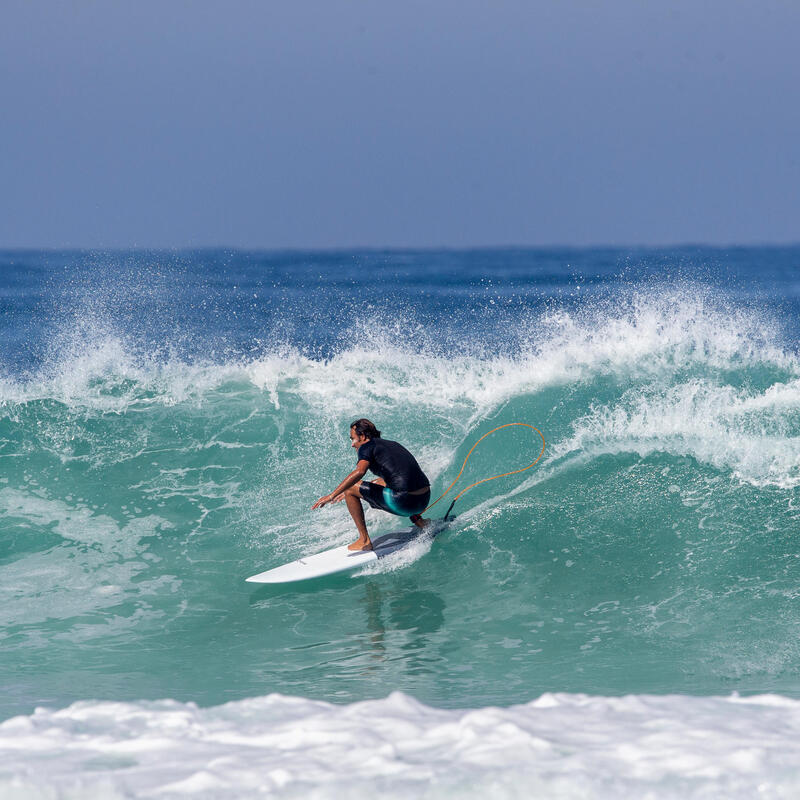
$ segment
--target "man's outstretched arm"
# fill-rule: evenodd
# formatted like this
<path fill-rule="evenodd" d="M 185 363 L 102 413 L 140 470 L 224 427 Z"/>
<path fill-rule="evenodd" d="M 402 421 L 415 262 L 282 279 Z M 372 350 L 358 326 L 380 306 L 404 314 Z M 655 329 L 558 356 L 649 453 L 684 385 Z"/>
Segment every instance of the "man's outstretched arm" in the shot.
<path fill-rule="evenodd" d="M 362 479 L 369 466 L 369 462 L 365 460 L 360 460 L 356 467 L 339 485 L 333 492 L 320 498 L 312 505 L 312 509 L 320 508 L 327 504 L 335 501 L 338 495 L 340 495 L 356 483 Z"/>

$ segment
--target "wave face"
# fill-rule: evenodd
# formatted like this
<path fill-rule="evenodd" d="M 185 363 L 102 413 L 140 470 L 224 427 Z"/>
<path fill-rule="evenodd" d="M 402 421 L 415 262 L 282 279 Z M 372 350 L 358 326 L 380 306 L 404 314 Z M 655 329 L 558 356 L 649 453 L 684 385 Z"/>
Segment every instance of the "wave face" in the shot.
<path fill-rule="evenodd" d="M 191 701 L 207 707 L 276 693 L 346 705 L 400 691 L 439 710 L 525 703 L 545 693 L 727 695 L 734 691 L 800 696 L 799 582 L 800 390 L 795 272 L 800 249 L 721 251 L 519 251 L 293 254 L 225 253 L 0 253 L 3 333 L 0 349 L 0 719 L 81 701 Z M 520 420 L 540 427 L 548 444 L 534 470 L 481 485 L 457 501 L 457 522 L 430 547 L 352 574 L 295 586 L 251 588 L 244 576 L 354 538 L 345 507 L 309 508 L 353 467 L 347 424 L 363 415 L 416 454 L 439 496 L 477 439 L 498 424 Z M 539 438 L 522 428 L 506 428 L 484 440 L 472 457 L 459 486 L 528 464 L 538 452 Z M 374 535 L 394 529 L 399 522 L 370 509 L 366 518 Z"/>

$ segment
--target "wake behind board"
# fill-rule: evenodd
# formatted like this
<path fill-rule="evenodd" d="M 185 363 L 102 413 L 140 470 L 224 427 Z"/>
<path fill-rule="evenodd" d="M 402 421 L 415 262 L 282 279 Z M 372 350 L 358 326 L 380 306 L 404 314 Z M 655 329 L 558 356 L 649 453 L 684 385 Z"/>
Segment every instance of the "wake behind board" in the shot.
<path fill-rule="evenodd" d="M 432 539 L 447 526 L 447 521 L 435 520 L 422 529 L 416 527 L 392 532 L 374 539 L 372 551 L 352 551 L 345 545 L 324 551 L 263 572 L 247 578 L 246 582 L 257 583 L 281 583 L 305 580 L 352 570 L 384 558 L 405 548 L 414 542 L 427 537 Z"/>

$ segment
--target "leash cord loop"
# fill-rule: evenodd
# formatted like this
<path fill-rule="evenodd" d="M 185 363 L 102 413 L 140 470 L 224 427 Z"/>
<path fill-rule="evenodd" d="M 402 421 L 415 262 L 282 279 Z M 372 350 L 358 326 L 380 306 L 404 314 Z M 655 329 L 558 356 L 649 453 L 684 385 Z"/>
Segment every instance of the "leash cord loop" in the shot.
<path fill-rule="evenodd" d="M 535 430 L 542 439 L 542 447 L 540 453 L 532 463 L 525 467 L 479 480 L 471 484 L 459 492 L 453 500 L 444 518 L 447 519 L 456 501 L 464 494 L 472 488 L 483 483 L 503 477 L 523 472 L 534 466 L 541 458 L 545 450 L 545 439 L 541 431 L 531 424 L 520 422 L 512 422 L 499 426 L 485 434 L 477 440 L 468 453 L 457 476 L 441 496 L 427 507 L 422 513 L 426 512 L 447 495 L 460 478 L 472 453 L 483 440 L 492 434 L 504 428 L 515 426 L 523 426 Z"/>

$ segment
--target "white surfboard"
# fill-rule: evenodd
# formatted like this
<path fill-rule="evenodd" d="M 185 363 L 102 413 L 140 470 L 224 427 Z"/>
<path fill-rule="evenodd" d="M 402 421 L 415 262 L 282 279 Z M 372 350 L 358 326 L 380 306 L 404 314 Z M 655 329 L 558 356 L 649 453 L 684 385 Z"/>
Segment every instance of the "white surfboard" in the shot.
<path fill-rule="evenodd" d="M 392 532 L 373 539 L 373 549 L 369 551 L 352 551 L 345 545 L 324 551 L 263 572 L 247 578 L 246 582 L 257 583 L 281 583 L 305 580 L 351 570 L 374 562 L 400 550 L 423 537 L 433 538 L 449 524 L 442 520 L 436 520 L 421 529 L 417 527 Z"/>

